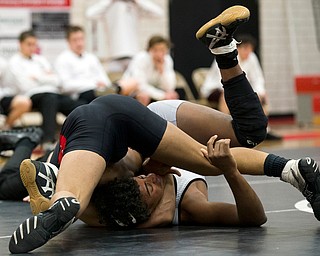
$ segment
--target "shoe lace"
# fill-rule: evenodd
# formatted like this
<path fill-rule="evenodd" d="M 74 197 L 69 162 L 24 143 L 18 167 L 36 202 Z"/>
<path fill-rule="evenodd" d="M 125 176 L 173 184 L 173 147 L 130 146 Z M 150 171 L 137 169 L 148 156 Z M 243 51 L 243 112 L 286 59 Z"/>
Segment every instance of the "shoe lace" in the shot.
<path fill-rule="evenodd" d="M 221 40 L 225 40 L 228 35 L 227 31 L 226 33 L 226 28 L 222 26 L 221 29 L 219 27 L 215 28 L 216 32 L 217 33 L 213 34 L 207 33 L 206 37 L 210 39 L 212 39 L 209 45 L 209 47 L 210 49 L 214 47 L 214 45 L 220 41 Z"/>

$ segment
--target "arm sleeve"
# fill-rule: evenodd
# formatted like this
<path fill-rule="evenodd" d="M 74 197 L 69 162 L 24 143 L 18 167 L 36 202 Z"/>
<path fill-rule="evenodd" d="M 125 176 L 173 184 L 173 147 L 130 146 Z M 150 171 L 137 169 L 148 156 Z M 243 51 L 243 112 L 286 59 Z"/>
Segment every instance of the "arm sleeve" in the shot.
<path fill-rule="evenodd" d="M 177 83 L 175 74 L 173 66 L 173 62 L 172 58 L 168 55 L 166 57 L 164 70 L 162 75 L 160 78 L 160 86 L 166 91 L 174 91 L 176 87 L 176 83 Z"/>
<path fill-rule="evenodd" d="M 7 81 L 9 85 L 15 88 L 18 92 L 22 94 L 26 94 L 28 90 L 28 88 L 32 88 L 36 86 L 36 81 L 32 79 L 25 72 L 25 70 L 23 66 L 18 63 L 20 62 L 11 60 L 9 63 L 7 71 L 8 71 Z"/>
<path fill-rule="evenodd" d="M 152 17 L 158 17 L 156 18 L 164 17 L 164 13 L 163 9 L 159 6 L 155 4 L 148 0 L 137 0 L 135 1 L 141 14 L 142 15 Z"/>
<path fill-rule="evenodd" d="M 111 4 L 114 1 L 112 0 L 102 0 L 94 4 L 88 8 L 85 14 L 88 19 L 98 19 L 104 14 L 107 9 Z"/>
<path fill-rule="evenodd" d="M 149 94 L 149 96 L 156 100 L 160 100 L 164 99 L 165 95 L 165 91 L 159 89 L 152 85 L 148 82 L 148 65 L 150 65 L 150 62 L 146 60 L 147 59 L 140 56 L 142 55 L 137 55 L 131 62 L 127 70 L 124 75 L 124 78 L 133 78 L 137 80 L 139 84 L 139 89 Z"/>
<path fill-rule="evenodd" d="M 44 58 L 38 58 L 37 61 L 42 68 L 43 72 L 37 75 L 36 78 L 40 86 L 43 85 L 51 85 L 56 87 L 60 86 L 60 80 L 57 74 L 55 74 L 49 62 Z"/>

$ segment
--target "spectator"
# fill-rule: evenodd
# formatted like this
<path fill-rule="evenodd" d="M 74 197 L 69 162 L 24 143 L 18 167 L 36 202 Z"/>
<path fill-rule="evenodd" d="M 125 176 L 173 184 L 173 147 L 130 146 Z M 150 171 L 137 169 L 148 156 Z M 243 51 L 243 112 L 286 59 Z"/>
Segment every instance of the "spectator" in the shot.
<path fill-rule="evenodd" d="M 239 56 L 239 62 L 241 66 L 245 72 L 249 81 L 252 86 L 253 90 L 257 93 L 262 105 L 264 111 L 267 116 L 269 115 L 267 96 L 264 77 L 262 69 L 258 59 L 254 51 L 256 47 L 256 40 L 250 35 L 244 34 L 237 37 L 240 43 L 237 48 Z M 214 61 L 211 67 L 203 85 L 201 89 L 201 94 L 209 100 L 214 105 L 218 106 L 217 108 L 221 111 L 225 113 L 229 113 L 229 110 L 226 104 L 224 97 L 223 91 L 222 84 L 220 80 L 220 73 L 216 61 Z M 269 130 L 266 139 L 273 140 L 277 140 L 281 139 L 281 137 L 272 133 Z"/>
<path fill-rule="evenodd" d="M 148 43 L 147 50 L 139 53 L 133 58 L 123 76 L 124 79 L 133 78 L 137 80 L 139 84 L 139 92 L 136 97 L 138 101 L 146 105 L 153 101 L 169 99 L 178 99 L 180 95 L 175 91 L 176 83 L 176 79 L 173 64 L 173 60 L 169 54 L 170 42 L 161 36 L 152 36 Z"/>
<path fill-rule="evenodd" d="M 97 91 L 103 92 L 108 89 L 115 89 L 115 91 L 124 95 L 130 95 L 137 87 L 136 82 L 132 80 L 120 81 L 116 84 L 112 84 L 100 62 L 96 56 L 90 53 L 85 51 L 85 34 L 83 28 L 76 26 L 70 26 L 67 30 L 66 35 L 69 47 L 69 48 L 61 53 L 57 58 L 55 64 L 55 68 L 62 82 L 62 92 L 67 95 L 70 95 L 73 99 L 77 99 L 87 104 L 97 97 Z"/>
<path fill-rule="evenodd" d="M 3 130 L 9 129 L 13 126 L 15 121 L 24 113 L 30 111 L 32 106 L 32 103 L 29 97 L 22 95 L 16 95 L 14 88 L 7 86 L 6 75 L 8 62 L 2 57 L 0 57 L 0 113 L 6 116 L 5 122 L 2 128 Z"/>
<path fill-rule="evenodd" d="M 43 140 L 42 142 L 47 144 L 45 146 L 51 147 L 56 139 L 56 130 L 57 126 L 56 121 L 56 116 L 57 112 L 60 112 L 67 116 L 73 109 L 82 103 L 74 101 L 69 97 L 60 94 L 60 81 L 57 75 L 53 71 L 49 62 L 43 56 L 36 54 L 37 48 L 37 38 L 35 34 L 32 30 L 21 32 L 19 39 L 19 52 L 12 56 L 9 61 L 8 83 L 16 89 L 18 93 L 30 97 L 32 104 L 32 108 L 41 112 L 43 121 L 42 126 L 44 133 Z"/>

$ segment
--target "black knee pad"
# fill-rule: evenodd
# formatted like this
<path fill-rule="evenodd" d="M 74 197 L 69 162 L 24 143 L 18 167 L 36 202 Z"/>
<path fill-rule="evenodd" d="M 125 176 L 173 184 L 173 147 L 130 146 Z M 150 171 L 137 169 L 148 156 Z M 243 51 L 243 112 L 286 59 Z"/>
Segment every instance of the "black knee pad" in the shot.
<path fill-rule="evenodd" d="M 232 99 L 227 102 L 231 115 L 233 118 L 232 123 L 235 134 L 240 144 L 245 147 L 252 148 L 259 144 L 265 139 L 267 132 L 267 128 L 268 120 L 263 110 L 259 99 L 256 93 L 252 93 L 247 95 L 246 95 Z"/>

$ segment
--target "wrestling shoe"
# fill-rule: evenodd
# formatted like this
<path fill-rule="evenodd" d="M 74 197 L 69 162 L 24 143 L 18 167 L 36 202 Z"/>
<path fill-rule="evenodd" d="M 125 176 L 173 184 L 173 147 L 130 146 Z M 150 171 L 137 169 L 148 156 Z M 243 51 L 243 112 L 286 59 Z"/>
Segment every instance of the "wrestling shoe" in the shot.
<path fill-rule="evenodd" d="M 300 190 L 302 193 L 310 203 L 314 213 L 315 217 L 320 221 L 320 175 L 318 163 L 314 160 L 308 157 L 303 159 L 295 160 L 291 160 L 287 163 L 291 164 L 290 168 L 285 168 L 281 175 L 281 179 L 291 184 Z"/>
<path fill-rule="evenodd" d="M 30 207 L 33 215 L 37 214 L 48 209 L 50 205 L 50 200 L 53 195 L 55 191 L 55 187 L 57 179 L 58 168 L 54 165 L 49 163 L 45 163 L 28 159 L 25 159 L 20 166 L 20 176 L 23 183 L 27 190 L 30 197 Z"/>
<path fill-rule="evenodd" d="M 67 197 L 58 199 L 46 212 L 42 212 L 37 215 L 27 219 L 20 225 L 12 235 L 9 244 L 9 249 L 11 253 L 26 253 L 31 251 L 43 245 L 47 242 L 52 238 L 60 233 L 68 227 L 75 219 L 75 217 L 80 208 L 80 204 L 75 198 L 71 197 Z"/>
<path fill-rule="evenodd" d="M 215 54 L 223 54 L 231 52 L 236 49 L 236 42 L 233 38 L 233 35 L 238 26 L 243 23 L 248 21 L 250 16 L 250 11 L 244 6 L 237 5 L 229 8 L 225 10 L 219 15 L 205 24 L 198 30 L 196 34 L 196 38 L 201 41 Z"/>
<path fill-rule="evenodd" d="M 0 151 L 9 150 L 11 150 L 15 149 L 16 144 L 22 139 L 27 137 L 30 141 L 35 143 L 36 145 L 39 144 L 43 135 L 43 132 L 41 128 L 33 127 L 27 127 L 29 128 L 7 130 L 1 131 L 0 132 Z"/>

